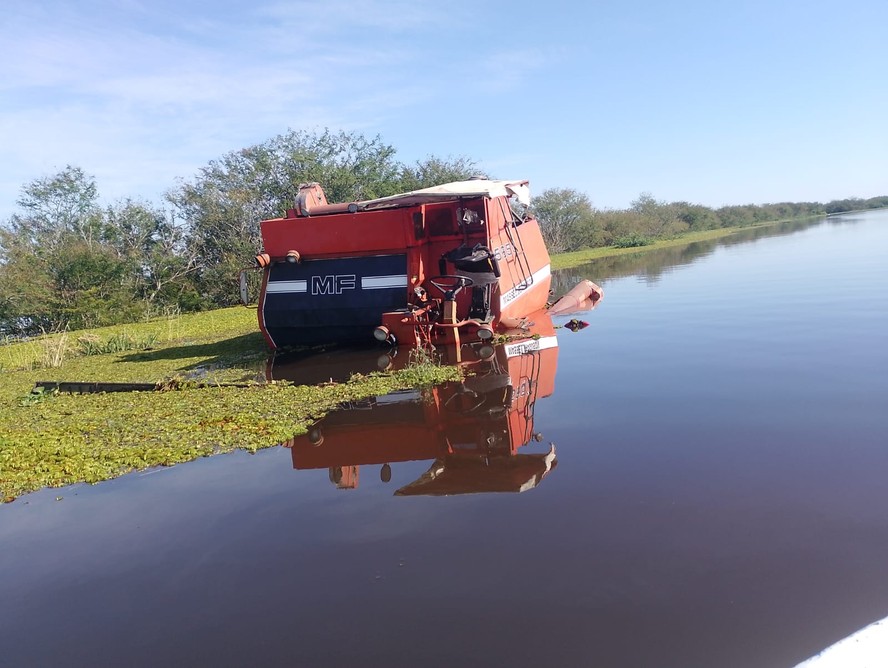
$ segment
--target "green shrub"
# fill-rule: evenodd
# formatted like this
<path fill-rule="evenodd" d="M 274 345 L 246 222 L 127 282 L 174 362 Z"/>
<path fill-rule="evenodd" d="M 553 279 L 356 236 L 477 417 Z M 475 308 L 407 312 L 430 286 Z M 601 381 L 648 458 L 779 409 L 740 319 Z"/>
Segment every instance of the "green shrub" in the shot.
<path fill-rule="evenodd" d="M 117 332 L 107 339 L 102 339 L 96 335 L 88 334 L 77 338 L 77 352 L 84 356 L 119 353 L 134 350 L 150 350 L 156 346 L 158 339 L 156 334 L 150 333 L 137 337 L 133 336 L 126 332 Z"/>
<path fill-rule="evenodd" d="M 618 248 L 626 248 L 641 247 L 650 245 L 655 241 L 651 238 L 637 233 L 633 233 L 614 239 L 614 246 Z"/>

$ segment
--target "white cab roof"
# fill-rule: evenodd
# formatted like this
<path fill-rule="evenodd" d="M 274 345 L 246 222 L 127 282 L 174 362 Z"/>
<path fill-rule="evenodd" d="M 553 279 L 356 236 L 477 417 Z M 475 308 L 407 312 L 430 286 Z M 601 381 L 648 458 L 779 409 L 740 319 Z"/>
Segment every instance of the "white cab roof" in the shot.
<path fill-rule="evenodd" d="M 525 180 L 516 181 L 502 180 L 479 180 L 473 180 L 452 182 L 397 195 L 359 202 L 358 205 L 361 210 L 403 206 L 413 206 L 426 203 L 457 200 L 462 198 L 485 197 L 515 196 L 519 202 L 529 206 L 530 200 L 529 182 Z"/>

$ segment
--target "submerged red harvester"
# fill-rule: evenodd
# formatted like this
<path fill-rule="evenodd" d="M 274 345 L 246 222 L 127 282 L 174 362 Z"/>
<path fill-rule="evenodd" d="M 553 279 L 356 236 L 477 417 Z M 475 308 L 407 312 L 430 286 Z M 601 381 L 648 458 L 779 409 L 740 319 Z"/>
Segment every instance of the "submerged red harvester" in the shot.
<path fill-rule="evenodd" d="M 292 345 L 377 339 L 398 345 L 447 344 L 491 339 L 495 332 L 520 327 L 529 314 L 545 308 L 550 288 L 550 260 L 536 219 L 521 213 L 529 203 L 528 181 L 476 180 L 446 184 L 389 197 L 353 203 L 328 204 L 321 186 L 314 184 L 301 185 L 295 207 L 284 217 L 261 222 L 264 251 L 255 260 L 264 271 L 259 299 L 259 326 L 272 349 Z"/>

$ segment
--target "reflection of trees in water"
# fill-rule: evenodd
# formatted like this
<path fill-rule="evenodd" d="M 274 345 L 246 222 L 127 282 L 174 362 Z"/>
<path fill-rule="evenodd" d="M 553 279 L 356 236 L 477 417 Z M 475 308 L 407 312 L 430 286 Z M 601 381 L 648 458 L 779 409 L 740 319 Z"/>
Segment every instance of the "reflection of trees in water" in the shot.
<path fill-rule="evenodd" d="M 587 277 L 600 283 L 610 279 L 628 276 L 638 276 L 650 283 L 656 283 L 662 275 L 676 266 L 688 265 L 697 259 L 711 253 L 717 245 L 717 241 L 704 241 L 656 250 L 602 258 L 581 266 L 556 272 L 552 282 L 556 295 L 569 290 L 577 281 Z"/>
<path fill-rule="evenodd" d="M 688 265 L 701 258 L 709 255 L 717 248 L 753 242 L 759 239 L 786 235 L 825 223 L 834 224 L 847 224 L 859 221 L 842 217 L 789 221 L 769 226 L 746 229 L 718 239 L 690 242 L 684 245 L 597 259 L 587 264 L 554 272 L 552 286 L 555 294 L 562 294 L 584 278 L 589 278 L 600 283 L 610 279 L 632 276 L 637 276 L 652 284 L 658 282 L 662 275 L 676 267 Z"/>

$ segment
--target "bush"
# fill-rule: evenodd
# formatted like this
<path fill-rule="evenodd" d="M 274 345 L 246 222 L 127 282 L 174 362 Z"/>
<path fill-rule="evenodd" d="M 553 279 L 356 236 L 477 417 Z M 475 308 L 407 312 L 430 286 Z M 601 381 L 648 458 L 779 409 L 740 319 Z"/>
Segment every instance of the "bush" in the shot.
<path fill-rule="evenodd" d="M 643 235 L 635 233 L 619 237 L 614 240 L 614 246 L 618 248 L 629 248 L 646 246 L 653 243 L 653 239 Z"/>
<path fill-rule="evenodd" d="M 158 338 L 155 334 L 151 333 L 141 337 L 136 337 L 124 332 L 113 334 L 110 338 L 103 340 L 98 336 L 89 334 L 77 338 L 78 351 L 80 355 L 87 356 L 117 353 L 133 350 L 149 350 L 155 347 Z"/>

